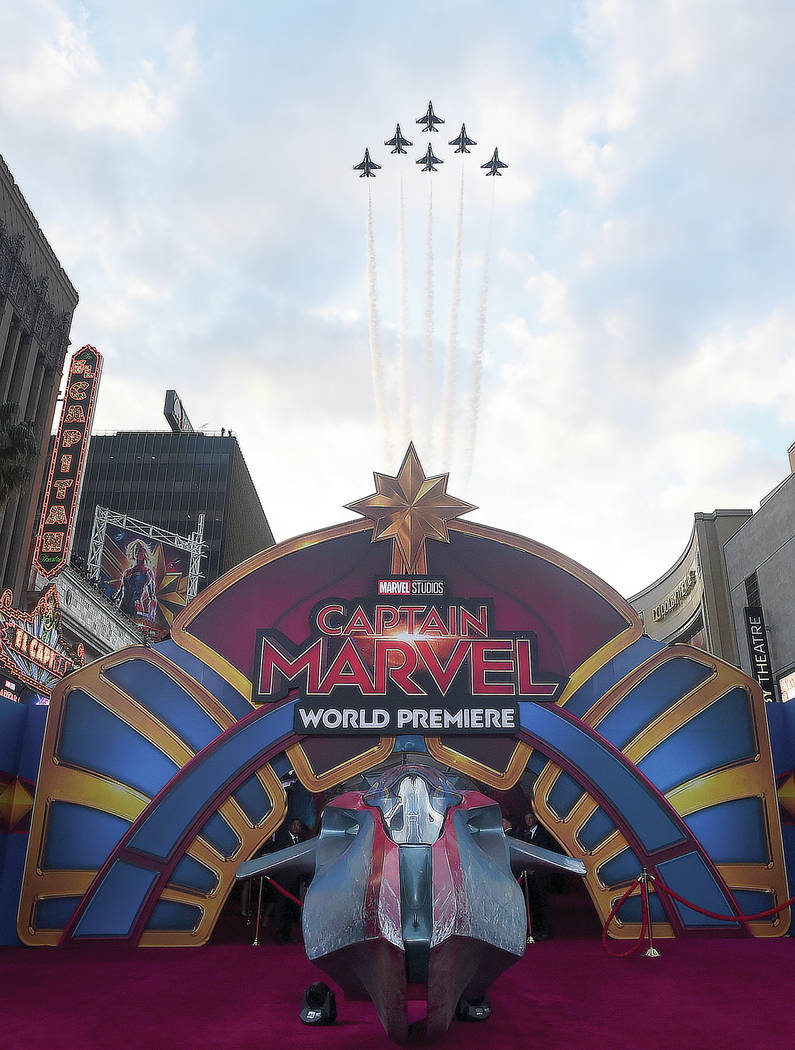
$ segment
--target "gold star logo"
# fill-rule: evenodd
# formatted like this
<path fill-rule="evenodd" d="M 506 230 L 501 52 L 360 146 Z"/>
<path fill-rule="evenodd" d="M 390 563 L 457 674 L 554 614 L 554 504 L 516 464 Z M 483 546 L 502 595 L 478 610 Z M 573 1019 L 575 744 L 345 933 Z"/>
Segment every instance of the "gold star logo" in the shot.
<path fill-rule="evenodd" d="M 448 521 L 478 508 L 447 493 L 448 474 L 426 478 L 412 442 L 396 477 L 374 472 L 376 492 L 345 507 L 373 521 L 372 542 L 393 539 L 392 574 L 422 574 L 427 573 L 426 538 L 449 543 Z"/>

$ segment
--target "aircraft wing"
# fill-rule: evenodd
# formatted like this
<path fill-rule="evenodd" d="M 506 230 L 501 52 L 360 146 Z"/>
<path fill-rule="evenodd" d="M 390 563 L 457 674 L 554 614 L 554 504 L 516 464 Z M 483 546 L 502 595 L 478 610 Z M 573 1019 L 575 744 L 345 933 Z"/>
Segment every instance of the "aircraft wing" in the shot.
<path fill-rule="evenodd" d="M 586 869 L 582 861 L 545 849 L 506 835 L 505 841 L 509 851 L 509 857 L 511 866 L 514 871 L 536 868 L 564 871 L 582 876 L 586 875 Z"/>
<path fill-rule="evenodd" d="M 235 874 L 237 881 L 257 875 L 296 876 L 315 873 L 315 849 L 318 839 L 314 838 L 290 846 L 278 851 L 253 858 L 240 864 Z"/>

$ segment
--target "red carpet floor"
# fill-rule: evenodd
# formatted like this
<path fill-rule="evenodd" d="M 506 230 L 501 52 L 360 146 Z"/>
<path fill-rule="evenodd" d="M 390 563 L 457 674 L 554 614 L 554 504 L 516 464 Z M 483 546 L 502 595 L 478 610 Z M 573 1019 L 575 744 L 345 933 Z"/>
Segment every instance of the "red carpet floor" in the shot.
<path fill-rule="evenodd" d="M 122 953 L 98 946 L 92 950 L 0 948 L 0 1046 L 5 1050 L 49 1050 L 93 1048 L 128 1050 L 244 1050 L 256 1048 L 350 1050 L 390 1047 L 371 1005 L 338 999 L 339 1021 L 330 1028 L 305 1028 L 296 1017 L 303 988 L 323 976 L 306 958 L 301 944 L 249 946 L 250 931 L 228 921 L 214 943 L 200 949 L 140 949 Z M 563 926 L 557 939 L 530 946 L 523 960 L 505 973 L 491 989 L 493 1017 L 483 1025 L 454 1022 L 445 1037 L 434 1045 L 442 1050 L 475 1048 L 635 1048 L 675 1050 L 698 1048 L 789 1050 L 795 1045 L 795 1018 L 791 998 L 793 943 L 792 939 L 731 941 L 724 938 L 660 943 L 661 959 L 607 957 L 595 932 L 575 934 Z"/>

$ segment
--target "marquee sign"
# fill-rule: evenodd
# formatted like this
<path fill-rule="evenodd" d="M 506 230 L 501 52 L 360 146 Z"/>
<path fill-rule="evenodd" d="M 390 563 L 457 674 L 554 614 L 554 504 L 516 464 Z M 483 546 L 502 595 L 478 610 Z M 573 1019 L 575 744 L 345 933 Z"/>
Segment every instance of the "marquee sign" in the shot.
<path fill-rule="evenodd" d="M 32 612 L 27 613 L 12 607 L 12 591 L 4 590 L 0 596 L 0 663 L 19 680 L 39 692 L 47 693 L 60 679 L 85 664 L 85 652 L 82 644 L 74 651 L 63 642 L 61 631 L 61 618 L 56 588 L 52 584 L 42 595 Z"/>
<path fill-rule="evenodd" d="M 493 601 L 386 603 L 380 599 L 322 601 L 309 618 L 314 633 L 298 648 L 276 631 L 258 631 L 253 699 L 278 702 L 298 684 L 302 699 L 295 709 L 295 730 L 302 733 L 376 732 L 463 732 L 514 733 L 518 725 L 517 699 L 553 702 L 566 682 L 559 675 L 538 674 L 535 633 L 495 636 Z M 389 581 L 378 580 L 380 593 Z M 397 583 L 425 583 L 424 579 Z"/>
<path fill-rule="evenodd" d="M 102 356 L 94 347 L 87 345 L 73 355 L 70 367 L 58 430 L 55 438 L 34 555 L 33 564 L 45 578 L 52 578 L 67 564 L 73 528 L 78 506 L 85 458 L 90 438 L 93 415 L 102 366 Z"/>

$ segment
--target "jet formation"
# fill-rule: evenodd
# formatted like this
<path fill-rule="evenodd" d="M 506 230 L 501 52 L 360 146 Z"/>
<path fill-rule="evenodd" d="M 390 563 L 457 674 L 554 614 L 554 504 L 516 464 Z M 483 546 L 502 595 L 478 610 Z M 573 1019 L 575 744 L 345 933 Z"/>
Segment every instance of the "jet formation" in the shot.
<path fill-rule="evenodd" d="M 432 101 L 429 101 L 426 113 L 415 121 L 421 125 L 424 133 L 439 132 L 437 125 L 445 123 L 444 119 L 436 115 L 433 110 Z M 407 154 L 406 148 L 414 144 L 401 133 L 400 124 L 397 123 L 393 137 L 384 141 L 384 145 L 391 147 L 391 154 Z M 460 134 L 449 141 L 449 145 L 456 146 L 455 153 L 470 153 L 469 146 L 476 146 L 478 142 L 467 135 L 466 125 L 462 122 Z M 360 172 L 360 177 L 375 178 L 375 170 L 380 170 L 381 165 L 372 160 L 367 147 L 363 159 L 360 163 L 353 165 L 353 169 Z M 416 163 L 422 166 L 420 170 L 424 172 L 437 172 L 437 166 L 444 163 L 443 159 L 434 155 L 432 148 L 429 143 L 426 153 L 417 159 Z M 503 170 L 509 165 L 499 159 L 498 150 L 495 146 L 493 155 L 487 163 L 481 165 L 487 176 L 501 176 Z"/>

